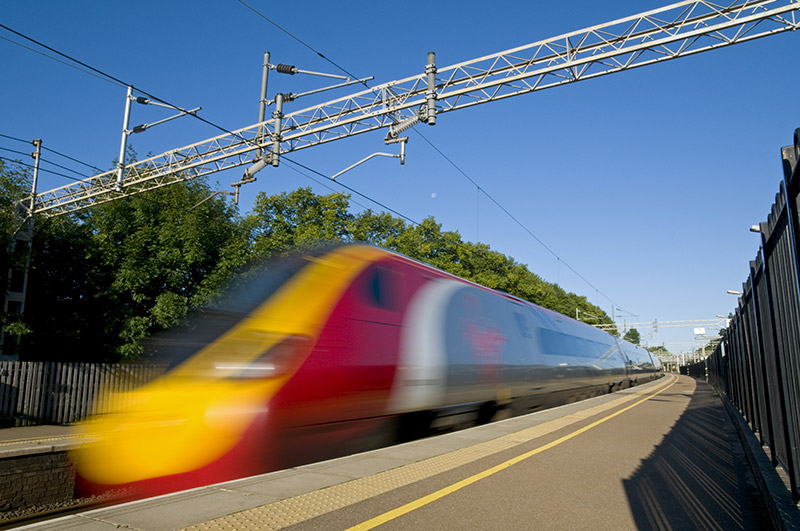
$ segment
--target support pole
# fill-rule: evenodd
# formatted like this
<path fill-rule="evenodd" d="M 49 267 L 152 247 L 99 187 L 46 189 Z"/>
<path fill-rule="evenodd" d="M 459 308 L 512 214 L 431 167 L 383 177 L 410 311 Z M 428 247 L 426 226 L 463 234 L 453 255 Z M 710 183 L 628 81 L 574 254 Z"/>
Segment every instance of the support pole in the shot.
<path fill-rule="evenodd" d="M 120 192 L 123 190 L 123 183 L 125 164 L 125 158 L 127 143 L 127 139 L 130 132 L 128 129 L 129 125 L 132 96 L 132 86 L 128 86 L 127 89 L 125 111 L 123 123 L 121 144 L 120 148 L 120 152 L 117 164 L 117 169 L 116 190 Z"/>
<path fill-rule="evenodd" d="M 33 210 L 36 195 L 42 143 L 42 139 L 36 139 L 31 143 L 36 147 L 36 151 L 31 154 L 34 159 L 34 170 L 32 182 L 31 207 L 28 214 L 28 219 L 24 228 L 17 237 L 17 244 L 24 243 L 27 247 L 27 254 L 23 272 L 22 286 L 19 311 L 20 315 L 24 314 L 27 288 L 29 274 L 31 242 L 33 234 L 34 225 Z"/>
<path fill-rule="evenodd" d="M 428 124 L 432 126 L 435 125 L 436 117 L 435 100 L 436 102 L 435 79 L 436 72 L 435 59 L 435 53 L 432 51 L 427 54 L 428 63 L 425 70 L 427 77 L 428 88 L 426 92 L 426 120 Z"/>
<path fill-rule="evenodd" d="M 42 141 L 41 139 L 37 139 L 32 142 L 36 148 L 36 152 L 31 154 L 35 160 L 33 177 L 32 182 L 31 200 L 28 214 L 31 218 L 31 226 L 33 222 L 32 218 L 34 211 L 37 192 L 37 187 Z"/>
<path fill-rule="evenodd" d="M 271 166 L 278 167 L 281 147 L 281 139 L 282 119 L 283 115 L 282 111 L 284 99 L 284 94 L 278 93 L 275 98 L 276 109 L 273 113 L 274 123 L 274 128 L 272 136 Z"/>
<path fill-rule="evenodd" d="M 262 69 L 262 80 L 260 98 L 258 124 L 264 124 L 267 104 L 266 98 L 268 81 L 269 69 L 270 52 L 266 51 L 264 54 Z M 259 125 L 257 136 L 257 142 L 259 145 L 263 142 L 264 129 L 263 125 Z M 259 147 L 256 152 L 256 157 L 260 158 L 262 154 L 262 149 Z"/>

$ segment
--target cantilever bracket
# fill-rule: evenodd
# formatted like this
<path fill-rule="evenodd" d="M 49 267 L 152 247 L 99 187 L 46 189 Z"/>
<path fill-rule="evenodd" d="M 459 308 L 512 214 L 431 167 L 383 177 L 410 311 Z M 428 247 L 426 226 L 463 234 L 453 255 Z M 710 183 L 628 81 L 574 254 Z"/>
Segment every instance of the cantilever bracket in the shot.
<path fill-rule="evenodd" d="M 234 195 L 234 192 L 220 191 L 215 191 L 209 196 L 193 206 L 188 209 L 188 211 L 192 211 L 197 208 L 201 205 L 218 195 L 222 194 L 229 195 Z M 236 196 L 238 200 L 238 188 Z"/>
<path fill-rule="evenodd" d="M 386 144 L 395 143 L 401 143 L 401 154 L 396 154 L 377 152 L 372 154 L 339 172 L 331 176 L 331 180 L 335 180 L 339 176 L 367 161 L 376 156 L 383 156 L 391 158 L 399 158 L 402 166 L 405 162 L 405 147 L 409 137 L 401 137 L 403 138 L 389 139 L 385 141 Z"/>

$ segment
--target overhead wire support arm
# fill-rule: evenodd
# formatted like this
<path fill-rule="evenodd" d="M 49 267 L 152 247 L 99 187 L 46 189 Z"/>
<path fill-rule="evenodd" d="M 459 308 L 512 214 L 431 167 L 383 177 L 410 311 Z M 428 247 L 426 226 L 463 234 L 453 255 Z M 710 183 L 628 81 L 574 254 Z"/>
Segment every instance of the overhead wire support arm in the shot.
<path fill-rule="evenodd" d="M 113 189 L 118 192 L 123 192 L 124 174 L 126 169 L 125 160 L 127 145 L 127 140 L 129 135 L 143 132 L 150 128 L 186 115 L 195 115 L 202 107 L 187 110 L 167 103 L 157 102 L 140 96 L 136 97 L 133 96 L 133 87 L 129 85 L 127 88 L 126 101 L 123 124 L 120 152 L 117 164 L 116 175 L 116 181 Z M 143 105 L 152 105 L 160 107 L 179 111 L 178 114 L 150 123 L 141 124 L 129 129 L 131 105 L 134 101 Z"/>
<path fill-rule="evenodd" d="M 250 182 L 255 179 L 254 175 L 269 164 L 278 168 L 281 154 L 282 129 L 283 109 L 283 103 L 293 101 L 301 97 L 372 80 L 373 77 L 352 80 L 348 77 L 335 74 L 328 74 L 298 69 L 296 66 L 283 64 L 275 65 L 269 64 L 269 51 L 264 56 L 264 68 L 262 84 L 261 106 L 259 112 L 259 121 L 264 121 L 265 105 L 275 104 L 273 131 L 270 137 L 272 146 L 270 152 L 263 154 L 260 146 L 256 150 L 256 163 L 245 170 L 242 182 Z M 330 78 L 346 80 L 342 83 L 313 90 L 298 94 L 289 93 L 285 94 L 278 93 L 272 101 L 265 102 L 268 70 L 274 69 L 281 73 L 292 75 L 301 73 Z M 259 125 L 258 140 L 263 137 L 263 124 Z"/>
<path fill-rule="evenodd" d="M 294 75 L 298 73 L 345 80 L 350 80 L 350 77 L 337 74 L 324 73 L 300 69 L 293 65 L 277 64 L 279 65 L 269 65 L 269 68 L 285 74 Z"/>
<path fill-rule="evenodd" d="M 150 128 L 183 116 L 187 115 L 194 114 L 198 111 L 202 110 L 202 107 L 197 107 L 197 108 L 182 111 L 178 114 L 159 120 L 155 122 L 142 124 L 134 127 L 128 132 L 135 134 L 142 132 Z"/>
<path fill-rule="evenodd" d="M 272 157 L 418 119 L 430 124 L 441 114 L 473 106 L 699 53 L 797 29 L 798 0 L 734 0 L 724 6 L 704 0 L 687 0 L 643 13 L 439 69 L 430 56 L 424 73 L 370 88 L 348 96 L 286 114 L 280 120 L 262 121 L 248 127 L 128 165 L 125 169 L 124 184 L 136 184 L 135 193 L 157 188 L 171 183 L 253 163 L 253 151 L 267 146 L 262 139 L 271 138 Z M 99 174 L 83 181 L 41 193 L 36 198 L 35 211 L 48 217 L 81 209 L 120 197 L 109 184 L 109 174 Z"/>
<path fill-rule="evenodd" d="M 401 143 L 401 152 L 397 154 L 378 152 L 371 154 L 341 171 L 330 177 L 331 181 L 345 173 L 369 160 L 377 156 L 382 156 L 392 158 L 399 158 L 401 166 L 405 164 L 405 157 L 406 155 L 405 150 L 408 137 L 401 137 L 403 138 L 387 139 L 386 143 Z"/>
<path fill-rule="evenodd" d="M 301 97 L 319 93 L 325 91 L 352 85 L 357 84 L 361 84 L 374 79 L 374 76 L 367 77 L 348 81 L 339 84 L 312 90 L 297 94 L 293 93 L 283 94 L 284 101 L 293 101 Z M 267 102 L 267 106 L 276 103 L 274 99 Z"/>

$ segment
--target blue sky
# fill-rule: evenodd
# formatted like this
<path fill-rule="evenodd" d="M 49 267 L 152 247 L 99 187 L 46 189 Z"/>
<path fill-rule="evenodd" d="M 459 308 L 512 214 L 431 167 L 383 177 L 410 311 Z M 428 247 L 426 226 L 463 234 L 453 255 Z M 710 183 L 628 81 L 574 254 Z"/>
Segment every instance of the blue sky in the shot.
<path fill-rule="evenodd" d="M 561 258 L 555 258 L 486 198 L 418 135 L 411 133 L 405 167 L 395 159 L 377 158 L 339 178 L 348 185 L 417 221 L 432 215 L 448 230 L 458 230 L 465 240 L 483 242 L 527 265 L 543 277 L 587 298 L 611 314 L 612 299 L 628 322 L 704 319 L 731 312 L 737 300 L 725 291 L 740 289 L 760 242 L 747 228 L 765 219 L 781 180 L 780 146 L 789 144 L 799 122 L 796 93 L 800 76 L 787 59 L 798 49 L 800 34 L 787 33 L 719 50 L 441 115 L 434 126 L 415 127 Z M 179 106 L 204 108 L 200 115 L 233 131 L 257 122 L 262 55 L 270 50 L 273 63 L 293 64 L 305 70 L 339 73 L 331 64 L 235 0 L 211 2 L 0 1 L 1 23 Z M 531 2 L 484 3 L 461 1 L 391 3 L 247 0 L 254 7 L 355 76 L 375 76 L 375 84 L 422 73 L 429 50 L 442 67 L 662 6 L 660 2 Z M 25 139 L 42 138 L 45 146 L 105 169 L 119 151 L 125 89 L 15 45 L 23 40 L 0 28 L 0 57 L 4 74 L 0 89 L 0 133 Z M 376 151 L 387 151 L 381 131 L 297 152 L 291 158 L 329 176 Z M 160 153 L 218 135 L 218 130 L 188 117 L 131 137 L 139 156 Z M 247 213 L 257 192 L 278 193 L 309 185 L 318 193 L 331 192 L 285 164 L 260 172 L 257 183 L 244 187 L 241 211 Z M 644 343 L 665 344 L 673 353 L 692 349 L 692 328 L 650 330 L 640 326 Z M 324 85 L 322 79 L 271 74 L 269 92 L 299 92 Z M 134 106 L 131 124 L 155 121 L 167 115 L 157 108 Z M 287 112 L 358 91 L 343 89 L 287 105 Z M 212 176 L 222 190 L 241 177 L 241 168 Z M 65 178 L 44 174 L 39 191 L 69 183 Z M 26 151 L 30 148 L 0 136 L 0 148 Z M 354 209 L 377 206 L 354 196 Z M 85 172 L 80 166 L 50 155 L 49 159 Z M 592 288 L 570 271 L 565 262 L 593 284 Z"/>

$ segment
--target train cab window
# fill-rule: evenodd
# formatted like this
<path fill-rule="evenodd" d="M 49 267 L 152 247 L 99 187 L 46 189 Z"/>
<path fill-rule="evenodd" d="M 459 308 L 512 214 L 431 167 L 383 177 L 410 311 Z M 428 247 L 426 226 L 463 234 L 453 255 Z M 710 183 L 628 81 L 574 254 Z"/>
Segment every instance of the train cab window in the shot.
<path fill-rule="evenodd" d="M 370 268 L 365 272 L 362 281 L 362 293 L 364 301 L 371 306 L 386 310 L 395 311 L 399 310 L 401 286 L 402 278 L 400 274 L 385 267 L 378 265 Z"/>
<path fill-rule="evenodd" d="M 520 312 L 514 311 L 514 315 L 520 334 L 524 338 L 531 338 L 530 328 L 524 317 Z"/>

